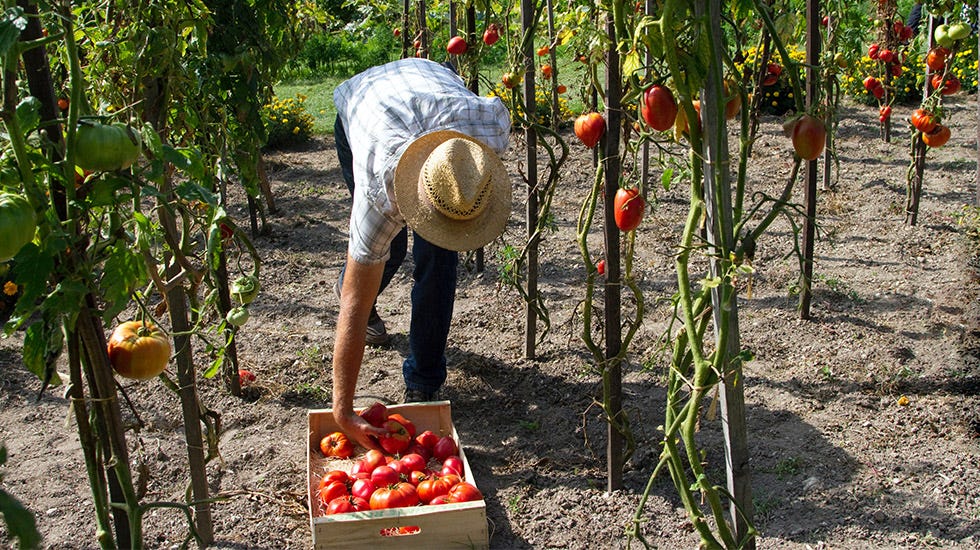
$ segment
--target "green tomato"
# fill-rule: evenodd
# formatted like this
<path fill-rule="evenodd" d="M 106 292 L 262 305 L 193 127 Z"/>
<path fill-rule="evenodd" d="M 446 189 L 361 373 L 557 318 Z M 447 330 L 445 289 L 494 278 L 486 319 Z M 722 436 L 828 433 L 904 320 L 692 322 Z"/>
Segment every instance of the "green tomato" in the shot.
<path fill-rule="evenodd" d="M 952 47 L 955 41 L 949 34 L 949 26 L 945 24 L 938 25 L 934 32 L 934 41 L 940 45 L 947 48 Z"/>
<path fill-rule="evenodd" d="M 33 239 L 36 228 L 36 219 L 35 212 L 26 197 L 18 194 L 8 193 L 0 193 L 0 262 L 8 260 L 17 254 L 22 247 Z"/>
<path fill-rule="evenodd" d="M 113 171 L 126 168 L 133 164 L 138 157 L 140 149 L 140 141 L 139 134 L 129 126 L 117 123 L 108 125 L 86 121 L 82 121 L 77 128 L 75 147 L 75 160 L 77 165 L 84 169 L 95 171 Z"/>
<path fill-rule="evenodd" d="M 957 22 L 949 25 L 947 33 L 950 39 L 956 41 L 964 39 L 971 35 L 971 27 L 964 22 Z"/>
<path fill-rule="evenodd" d="M 260 284 L 258 279 L 251 275 L 247 275 L 238 278 L 230 284 L 230 292 L 241 304 L 246 305 L 252 302 L 257 296 L 260 289 Z"/>
<path fill-rule="evenodd" d="M 231 309 L 226 315 L 226 321 L 231 325 L 237 327 L 243 326 L 248 320 L 250 316 L 248 309 L 244 306 L 239 306 Z"/>

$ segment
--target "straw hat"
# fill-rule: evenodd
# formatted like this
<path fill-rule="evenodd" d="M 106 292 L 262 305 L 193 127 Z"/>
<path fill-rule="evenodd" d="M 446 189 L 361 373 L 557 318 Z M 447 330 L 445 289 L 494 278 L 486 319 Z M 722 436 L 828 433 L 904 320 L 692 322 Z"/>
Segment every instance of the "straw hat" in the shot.
<path fill-rule="evenodd" d="M 443 130 L 426 134 L 413 141 L 404 152 L 395 170 L 394 181 L 395 197 L 400 211 L 411 228 L 425 239 L 445 249 L 461 251 L 478 249 L 493 240 L 503 232 L 511 211 L 512 190 L 505 167 L 494 151 L 476 139 L 455 131 Z"/>

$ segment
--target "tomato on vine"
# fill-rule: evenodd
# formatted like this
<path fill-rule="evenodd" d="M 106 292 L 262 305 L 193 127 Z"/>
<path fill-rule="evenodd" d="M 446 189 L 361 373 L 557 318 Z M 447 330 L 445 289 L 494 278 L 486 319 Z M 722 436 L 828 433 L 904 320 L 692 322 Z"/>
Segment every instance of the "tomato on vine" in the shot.
<path fill-rule="evenodd" d="M 648 125 L 656 131 L 666 131 L 674 125 L 678 111 L 676 101 L 670 89 L 663 85 L 655 84 L 644 92 L 641 107 L 641 115 Z"/>
<path fill-rule="evenodd" d="M 117 374 L 124 377 L 139 380 L 147 380 L 155 377 L 164 371 L 169 361 L 172 350 L 170 342 L 162 330 L 150 322 L 136 321 L 128 321 L 117 326 L 108 340 L 107 349 L 110 362 Z"/>
<path fill-rule="evenodd" d="M 619 188 L 616 192 L 614 199 L 614 222 L 621 231 L 631 231 L 637 228 L 642 220 L 645 207 L 645 201 L 638 189 L 634 188 Z"/>
<path fill-rule="evenodd" d="M 18 253 L 20 249 L 34 238 L 36 227 L 36 214 L 28 199 L 22 195 L 11 193 L 0 193 L 0 262 L 7 261 Z"/>
<path fill-rule="evenodd" d="M 605 120 L 602 115 L 596 112 L 590 112 L 579 116 L 575 121 L 574 126 L 575 135 L 581 140 L 586 147 L 591 148 L 596 145 L 604 133 L 606 127 Z"/>
<path fill-rule="evenodd" d="M 82 168 L 95 171 L 113 171 L 127 168 L 135 162 L 139 155 L 140 141 L 139 134 L 129 126 L 117 123 L 109 125 L 88 121 L 82 121 L 77 125 L 75 144 L 75 163 Z"/>
<path fill-rule="evenodd" d="M 802 115 L 793 127 L 792 136 L 792 141 L 796 154 L 803 159 L 808 161 L 813 160 L 820 156 L 824 148 L 826 137 L 826 127 L 822 121 L 810 115 Z"/>

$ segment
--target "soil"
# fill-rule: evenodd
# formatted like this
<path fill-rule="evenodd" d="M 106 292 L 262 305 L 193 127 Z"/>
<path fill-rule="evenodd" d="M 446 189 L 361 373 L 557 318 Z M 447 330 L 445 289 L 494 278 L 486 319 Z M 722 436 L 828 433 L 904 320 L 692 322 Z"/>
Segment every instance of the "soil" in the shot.
<path fill-rule="evenodd" d="M 930 150 L 917 226 L 905 224 L 908 108 L 895 108 L 895 137 L 890 144 L 879 138 L 876 109 L 847 105 L 837 140 L 839 170 L 832 188 L 820 190 L 812 319 L 800 321 L 792 228 L 782 217 L 758 244 L 751 292 L 738 301 L 742 344 L 755 355 L 745 368 L 745 400 L 759 548 L 979 548 L 980 544 L 980 344 L 977 243 L 967 237 L 956 217 L 976 194 L 976 96 L 957 96 L 947 104 L 953 139 L 942 149 Z M 448 353 L 451 374 L 441 396 L 448 400 L 476 482 L 485 495 L 491 548 L 623 548 L 631 542 L 623 533 L 634 516 L 660 451 L 657 427 L 663 420 L 665 363 L 660 347 L 676 285 L 673 260 L 689 198 L 685 186 L 656 190 L 656 202 L 638 231 L 635 268 L 648 308 L 624 369 L 624 400 L 638 444 L 618 491 L 606 491 L 605 425 L 596 400 L 601 394 L 600 378 L 580 338 L 585 272 L 574 236 L 579 204 L 593 177 L 590 152 L 566 133 L 572 147 L 554 203 L 557 231 L 547 235 L 541 254 L 541 288 L 550 311 L 551 329 L 530 359 L 525 358 L 525 306 L 513 288 L 499 284 L 499 242 L 487 248 L 485 271 L 463 266 Z M 221 417 L 220 457 L 207 466 L 213 495 L 214 548 L 312 548 L 307 487 L 307 411 L 331 407 L 330 361 L 338 303 L 332 289 L 345 252 L 348 202 L 330 135 L 291 150 L 268 152 L 266 162 L 278 211 L 266 217 L 268 233 L 253 239 L 262 257 L 262 293 L 237 341 L 240 363 L 258 376 L 241 399 L 228 394 L 217 379 L 199 379 L 201 401 Z M 20 366 L 21 332 L 0 342 L 0 437 L 9 452 L 2 487 L 33 510 L 47 548 L 96 548 L 93 508 L 73 417 L 60 387 L 40 391 L 40 383 Z M 121 384 L 144 427 L 131 439 L 133 462 L 145 464 L 146 501 L 183 501 L 188 477 L 179 401 L 157 381 Z M 407 264 L 378 302 L 392 337 L 391 345 L 367 349 L 359 381 L 358 404 L 401 401 L 400 365 L 406 352 L 411 272 Z M 643 535 L 656 548 L 695 548 L 698 542 L 668 476 L 658 477 L 640 514 Z M 749 166 L 750 193 L 778 194 L 791 167 L 790 141 L 781 135 L 779 118 L 764 118 Z M 154 508 L 145 515 L 144 529 L 147 548 L 175 548 L 186 534 L 186 519 L 174 509 Z M 720 420 L 703 419 L 700 435 L 709 472 L 724 483 Z M 519 247 L 523 233 L 523 193 L 518 191 L 505 241 Z M 517 136 L 507 159 L 515 183 L 523 166 L 523 148 Z M 601 228 L 596 227 L 591 251 L 601 255 Z M 231 212 L 246 220 L 243 200 Z M 802 203 L 801 184 L 792 200 Z"/>

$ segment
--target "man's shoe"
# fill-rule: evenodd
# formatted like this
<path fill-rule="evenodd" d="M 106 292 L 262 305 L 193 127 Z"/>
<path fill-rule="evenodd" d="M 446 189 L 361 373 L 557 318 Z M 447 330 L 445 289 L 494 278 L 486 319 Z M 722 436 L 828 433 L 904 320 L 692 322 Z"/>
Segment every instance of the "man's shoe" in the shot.
<path fill-rule="evenodd" d="M 421 390 L 406 389 L 403 398 L 403 403 L 411 403 L 435 401 L 438 400 L 438 391 L 429 393 Z"/>
<path fill-rule="evenodd" d="M 385 324 L 378 314 L 375 307 L 372 307 L 371 313 L 368 322 L 365 342 L 370 345 L 378 346 L 388 344 L 389 338 Z"/>

